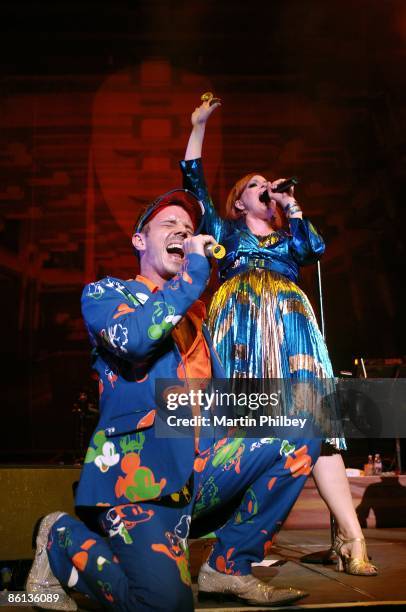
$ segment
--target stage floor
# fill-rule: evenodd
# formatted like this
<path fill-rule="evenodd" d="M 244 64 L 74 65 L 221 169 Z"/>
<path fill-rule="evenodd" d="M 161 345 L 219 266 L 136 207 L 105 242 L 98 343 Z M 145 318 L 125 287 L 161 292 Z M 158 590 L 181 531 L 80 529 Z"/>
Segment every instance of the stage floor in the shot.
<path fill-rule="evenodd" d="M 406 609 L 406 528 L 401 529 L 369 529 L 365 530 L 370 555 L 379 568 L 379 575 L 375 577 L 358 577 L 336 572 L 333 565 L 329 566 L 303 564 L 300 560 L 301 556 L 328 547 L 329 543 L 329 530 L 284 530 L 279 534 L 271 558 L 288 560 L 283 565 L 272 568 L 258 567 L 254 572 L 265 579 L 271 579 L 275 586 L 290 585 L 307 591 L 309 596 L 294 605 L 276 609 L 304 610 L 337 609 L 368 606 L 375 610 L 383 608 L 383 603 L 401 609 Z M 196 610 L 214 611 L 229 610 L 263 610 L 263 607 L 241 606 L 235 602 L 217 604 L 208 602 L 200 603 L 196 601 Z M 75 596 L 81 610 L 98 610 L 84 598 Z M 26 607 L 22 608 L 2 606 L 1 611 L 21 609 L 28 611 L 34 608 Z M 197 595 L 197 587 L 195 583 L 193 589 Z"/>
<path fill-rule="evenodd" d="M 300 556 L 329 547 L 330 535 L 328 530 L 307 530 L 284 530 L 278 535 L 274 550 L 269 558 L 288 559 L 284 565 L 274 568 L 257 568 L 254 572 L 262 577 L 270 576 L 274 586 L 290 585 L 307 591 L 310 595 L 294 605 L 285 607 L 291 609 L 308 609 L 338 608 L 370 605 L 371 607 L 384 602 L 389 602 L 406 608 L 406 529 L 370 529 L 364 530 L 367 540 L 369 554 L 379 569 L 379 575 L 374 577 L 358 577 L 335 571 L 335 565 L 326 566 L 300 563 Z M 230 602 L 230 606 L 198 604 L 196 609 L 213 610 L 217 612 L 222 609 L 245 610 L 264 609 L 249 607 L 238 607 Z"/>

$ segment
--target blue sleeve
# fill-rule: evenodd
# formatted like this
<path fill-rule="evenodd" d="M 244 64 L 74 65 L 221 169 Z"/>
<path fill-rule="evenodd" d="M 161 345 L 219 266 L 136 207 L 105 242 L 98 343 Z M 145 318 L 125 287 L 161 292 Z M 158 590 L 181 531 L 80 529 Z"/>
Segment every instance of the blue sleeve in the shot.
<path fill-rule="evenodd" d="M 204 290 L 210 274 L 210 268 L 207 258 L 195 253 L 188 255 L 187 264 L 181 272 L 165 284 L 162 289 L 152 293 L 145 288 L 144 293 L 141 288 L 139 292 L 131 293 L 123 282 L 112 278 L 106 278 L 96 283 L 91 283 L 85 287 L 82 296 L 82 312 L 92 343 L 124 359 L 145 361 L 156 351 L 190 307 L 200 296 Z"/>
<path fill-rule="evenodd" d="M 325 249 L 325 244 L 321 236 L 308 219 L 294 218 L 290 220 L 290 227 L 291 235 L 289 247 L 290 253 L 298 265 L 302 266 L 314 263 L 320 259 Z"/>
<path fill-rule="evenodd" d="M 212 201 L 208 192 L 204 176 L 203 168 L 201 159 L 194 159 L 196 160 L 181 161 L 180 164 L 183 176 L 183 187 L 193 192 L 202 203 L 205 209 L 204 222 L 202 232 L 213 236 L 217 242 L 221 242 L 222 237 L 226 222 L 219 215 L 215 209 Z"/>

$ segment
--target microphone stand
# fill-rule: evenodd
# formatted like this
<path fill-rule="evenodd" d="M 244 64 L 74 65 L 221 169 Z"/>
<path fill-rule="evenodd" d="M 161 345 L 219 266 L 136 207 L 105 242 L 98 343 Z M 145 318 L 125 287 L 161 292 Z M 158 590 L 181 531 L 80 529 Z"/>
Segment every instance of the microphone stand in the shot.
<path fill-rule="evenodd" d="M 334 517 L 330 511 L 330 532 L 331 544 L 329 549 L 317 551 L 300 557 L 300 561 L 304 563 L 329 565 L 336 563 L 336 555 L 332 548 L 336 534 L 336 525 Z M 321 328 L 321 332 L 324 340 L 326 340 L 325 325 L 324 317 L 323 298 L 321 274 L 321 268 L 320 261 L 317 261 L 317 268 L 318 284 Z"/>

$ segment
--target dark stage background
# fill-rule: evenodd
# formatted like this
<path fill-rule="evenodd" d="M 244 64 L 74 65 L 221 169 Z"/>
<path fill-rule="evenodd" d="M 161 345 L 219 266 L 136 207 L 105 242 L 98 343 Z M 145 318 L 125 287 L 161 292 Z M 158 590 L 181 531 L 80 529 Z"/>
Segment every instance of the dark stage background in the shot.
<path fill-rule="evenodd" d="M 406 87 L 406 4 L 401 0 L 301 0 L 170 2 L 66 2 L 3 2 L 1 19 L 0 164 L 0 235 L 2 391 L 2 436 L 1 461 L 70 461 L 77 454 L 78 398 L 85 391 L 93 402 L 88 343 L 80 315 L 80 293 L 85 282 L 110 274 L 129 278 L 137 273 L 128 237 L 140 205 L 180 183 L 177 162 L 182 156 L 190 128 L 189 116 L 204 90 L 212 89 L 224 102 L 207 129 L 205 157 L 210 189 L 220 207 L 235 180 L 252 169 L 272 178 L 296 174 L 302 179 L 297 198 L 327 240 L 327 251 L 322 261 L 327 339 L 336 372 L 352 369 L 354 357 L 381 358 L 400 357 L 406 352 L 404 326 L 404 215 Z M 305 269 L 301 282 L 317 309 L 316 268 Z M 85 431 L 93 425 L 91 415 L 84 422 Z"/>

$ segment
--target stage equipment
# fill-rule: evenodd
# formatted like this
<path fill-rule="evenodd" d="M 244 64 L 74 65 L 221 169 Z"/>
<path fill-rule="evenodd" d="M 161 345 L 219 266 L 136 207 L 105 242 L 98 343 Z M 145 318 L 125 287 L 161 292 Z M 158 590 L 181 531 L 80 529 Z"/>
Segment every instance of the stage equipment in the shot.
<path fill-rule="evenodd" d="M 336 525 L 334 517 L 330 512 L 330 525 L 331 545 L 329 549 L 314 552 L 300 558 L 301 562 L 305 563 L 329 565 L 335 563 L 337 558 L 333 548 L 333 544 L 335 540 L 336 532 Z M 324 340 L 326 340 L 325 324 L 324 317 L 323 298 L 321 268 L 320 260 L 317 264 L 318 288 L 319 292 L 319 309 L 320 307 L 321 332 Z"/>
<path fill-rule="evenodd" d="M 38 518 L 56 510 L 65 511 L 74 515 L 74 506 L 73 485 L 79 479 L 80 471 L 80 466 L 45 466 L 41 467 L 25 466 L 0 466 L 0 498 L 2 502 L 0 506 L 0 560 L 17 560 L 33 558 L 32 543 L 32 536 L 33 528 Z"/>
<path fill-rule="evenodd" d="M 359 357 L 354 359 L 354 364 L 356 367 L 356 376 L 360 378 L 390 378 L 395 379 L 402 378 L 406 378 L 406 358 L 367 358 Z M 394 439 L 395 443 L 395 458 L 392 464 L 396 463 L 398 473 L 402 473 L 402 464 L 401 441 L 398 437 Z"/>
<path fill-rule="evenodd" d="M 92 432 L 97 423 L 99 413 L 97 400 L 93 391 L 89 390 L 83 390 L 79 392 L 78 398 L 71 409 L 75 419 L 75 455 L 73 463 L 83 463 L 89 440 Z"/>

